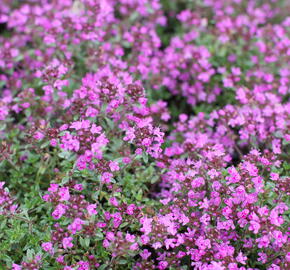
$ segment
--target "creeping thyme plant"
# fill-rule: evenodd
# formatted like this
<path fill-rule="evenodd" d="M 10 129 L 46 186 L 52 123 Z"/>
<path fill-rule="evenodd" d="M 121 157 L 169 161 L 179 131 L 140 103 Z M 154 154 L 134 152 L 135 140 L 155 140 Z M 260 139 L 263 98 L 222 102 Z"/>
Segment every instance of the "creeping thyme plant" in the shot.
<path fill-rule="evenodd" d="M 0 0 L 0 269 L 26 270 L 94 270 L 191 270 L 285 270 L 290 269 L 290 186 L 289 177 L 290 105 L 289 100 L 290 78 L 290 2 L 280 0 L 10 0 Z"/>

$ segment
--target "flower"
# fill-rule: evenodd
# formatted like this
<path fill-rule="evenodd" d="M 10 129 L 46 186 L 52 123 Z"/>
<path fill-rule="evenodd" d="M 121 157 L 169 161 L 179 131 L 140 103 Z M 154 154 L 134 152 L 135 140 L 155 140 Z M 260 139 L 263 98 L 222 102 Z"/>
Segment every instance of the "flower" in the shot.
<path fill-rule="evenodd" d="M 110 161 L 109 165 L 110 169 L 112 172 L 117 171 L 120 169 L 118 163 L 114 161 Z"/>
<path fill-rule="evenodd" d="M 73 238 L 71 237 L 65 237 L 64 239 L 63 237 L 62 244 L 64 249 L 71 248 L 73 247 L 73 243 L 72 242 Z"/>
<path fill-rule="evenodd" d="M 54 219 L 58 219 L 62 217 L 65 213 L 67 208 L 68 207 L 62 204 L 58 204 L 55 209 L 52 213 L 52 215 Z"/>
<path fill-rule="evenodd" d="M 41 248 L 42 246 L 43 250 L 51 254 L 53 253 L 53 244 L 50 242 L 44 242 L 43 244 L 42 242 Z"/>
<path fill-rule="evenodd" d="M 97 205 L 95 204 L 89 204 L 87 207 L 88 214 L 91 216 L 94 215 L 98 214 L 97 213 L 96 209 Z"/>

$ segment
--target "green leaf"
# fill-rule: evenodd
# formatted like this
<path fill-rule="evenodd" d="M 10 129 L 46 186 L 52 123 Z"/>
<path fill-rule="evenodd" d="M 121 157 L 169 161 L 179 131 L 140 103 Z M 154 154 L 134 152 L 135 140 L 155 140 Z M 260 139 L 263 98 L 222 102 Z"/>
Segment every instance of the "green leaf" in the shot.
<path fill-rule="evenodd" d="M 80 237 L 80 240 L 79 238 L 81 246 L 85 248 L 88 248 L 90 243 L 90 239 L 88 238 L 84 238 Z"/>
<path fill-rule="evenodd" d="M 101 232 L 97 232 L 95 236 L 95 239 L 98 240 L 102 240 L 104 238 L 102 233 Z"/>
<path fill-rule="evenodd" d="M 141 202 L 143 193 L 142 189 L 139 189 L 138 194 L 137 192 L 136 198 L 139 202 L 140 200 Z"/>
<path fill-rule="evenodd" d="M 28 259 L 28 260 L 32 260 L 34 256 L 34 250 L 30 249 L 28 249 L 26 253 L 28 255 L 26 255 Z"/>
<path fill-rule="evenodd" d="M 143 160 L 147 165 L 148 161 L 148 154 L 147 153 L 143 151 L 142 156 Z"/>
<path fill-rule="evenodd" d="M 123 265 L 128 263 L 128 261 L 124 259 L 122 259 L 118 261 L 118 265 L 119 264 Z"/>
<path fill-rule="evenodd" d="M 108 266 L 108 264 L 104 264 L 99 267 L 98 266 L 98 270 L 105 270 Z"/>

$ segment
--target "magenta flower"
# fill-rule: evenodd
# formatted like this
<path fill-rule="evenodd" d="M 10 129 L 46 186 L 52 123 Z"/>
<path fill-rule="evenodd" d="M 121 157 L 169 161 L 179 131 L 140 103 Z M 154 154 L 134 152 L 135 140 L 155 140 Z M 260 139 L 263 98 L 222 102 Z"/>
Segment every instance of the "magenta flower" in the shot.
<path fill-rule="evenodd" d="M 64 239 L 63 237 L 62 244 L 64 249 L 71 248 L 73 247 L 73 243 L 72 242 L 73 238 L 71 237 L 65 237 Z"/>
<path fill-rule="evenodd" d="M 42 246 L 43 250 L 51 254 L 53 253 L 53 244 L 50 242 L 44 242 L 43 244 L 42 242 L 41 248 Z"/>
<path fill-rule="evenodd" d="M 54 219 L 58 219 L 62 217 L 65 213 L 67 208 L 66 206 L 62 204 L 58 204 L 55 209 L 52 213 L 52 215 Z"/>
<path fill-rule="evenodd" d="M 87 206 L 87 209 L 88 213 L 90 216 L 98 214 L 97 213 L 96 209 L 97 205 L 95 204 L 91 204 Z"/>

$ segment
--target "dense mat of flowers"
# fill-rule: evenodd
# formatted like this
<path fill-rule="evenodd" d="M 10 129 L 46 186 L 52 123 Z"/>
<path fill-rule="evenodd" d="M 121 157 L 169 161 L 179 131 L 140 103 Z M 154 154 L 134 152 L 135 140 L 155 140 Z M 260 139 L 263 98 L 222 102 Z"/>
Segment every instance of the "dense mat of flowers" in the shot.
<path fill-rule="evenodd" d="M 274 270 L 290 269 L 290 186 L 289 177 L 290 105 L 289 100 L 290 78 L 290 3 L 286 0 L 167 0 L 26 0 L 22 1 L 0 0 L 0 269 L 62 269 L 66 270 L 115 269 L 156 269 L 253 270 L 257 269 Z"/>

